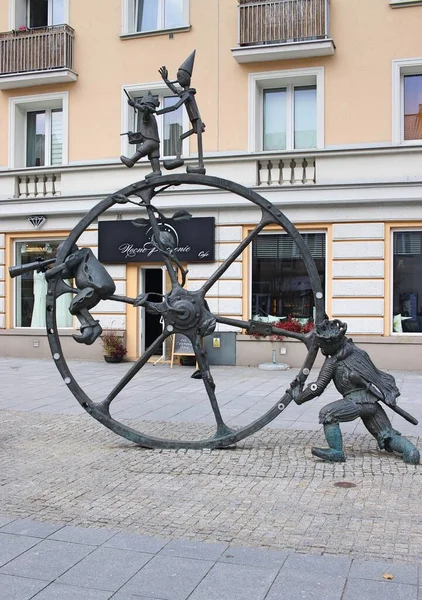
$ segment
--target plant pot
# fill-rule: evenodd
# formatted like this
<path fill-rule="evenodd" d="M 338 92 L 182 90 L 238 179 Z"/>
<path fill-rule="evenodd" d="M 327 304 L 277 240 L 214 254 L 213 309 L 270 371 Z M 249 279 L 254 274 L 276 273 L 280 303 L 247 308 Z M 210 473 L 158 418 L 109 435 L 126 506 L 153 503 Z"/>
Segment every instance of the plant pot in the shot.
<path fill-rule="evenodd" d="M 104 355 L 104 358 L 105 362 L 110 363 L 119 363 L 121 362 L 123 357 L 121 356 L 114 357 L 106 355 Z"/>

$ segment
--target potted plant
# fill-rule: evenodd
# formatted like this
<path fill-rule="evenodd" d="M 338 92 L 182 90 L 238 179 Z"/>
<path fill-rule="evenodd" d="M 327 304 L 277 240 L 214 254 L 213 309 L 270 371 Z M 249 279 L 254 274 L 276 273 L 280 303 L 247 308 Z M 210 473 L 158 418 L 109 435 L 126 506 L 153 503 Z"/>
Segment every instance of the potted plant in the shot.
<path fill-rule="evenodd" d="M 104 351 L 104 358 L 106 362 L 111 363 L 117 363 L 121 362 L 127 351 L 124 346 L 124 342 L 123 337 L 118 330 L 110 329 L 105 329 L 101 336 L 101 340 L 103 345 Z"/>

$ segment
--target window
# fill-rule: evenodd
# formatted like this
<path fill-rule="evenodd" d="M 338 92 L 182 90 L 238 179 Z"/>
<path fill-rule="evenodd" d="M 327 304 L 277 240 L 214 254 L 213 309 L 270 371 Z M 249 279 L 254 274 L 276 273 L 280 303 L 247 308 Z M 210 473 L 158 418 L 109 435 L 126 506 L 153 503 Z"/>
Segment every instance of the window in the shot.
<path fill-rule="evenodd" d="M 184 28 L 188 27 L 188 22 L 189 0 L 123 0 L 123 35 L 128 34 L 145 33 L 173 29 Z"/>
<path fill-rule="evenodd" d="M 10 0 L 11 4 L 11 24 L 10 22 L 11 29 L 17 29 L 21 26 L 26 26 L 30 28 L 34 28 L 58 25 L 63 24 L 67 22 L 68 6 L 68 0 Z"/>
<path fill-rule="evenodd" d="M 307 320 L 314 317 L 314 299 L 308 273 L 297 246 L 287 234 L 270 234 L 264 233 L 257 236 L 252 245 L 252 318 L 259 318 L 263 320 L 273 317 L 282 319 L 291 316 L 297 318 Z M 323 286 L 325 285 L 325 233 L 301 233 L 315 261 Z"/>
<path fill-rule="evenodd" d="M 422 333 L 422 231 L 401 231 L 393 232 L 393 333 Z"/>
<path fill-rule="evenodd" d="M 398 144 L 418 144 L 422 143 L 422 58 L 413 58 L 415 59 L 393 60 L 393 130 L 392 135 L 393 143 Z"/>
<path fill-rule="evenodd" d="M 136 0 L 135 5 L 135 19 L 136 31 L 140 32 L 163 29 L 173 28 L 183 26 L 184 22 L 184 0 Z"/>
<path fill-rule="evenodd" d="M 46 295 L 47 285 L 44 274 L 30 271 L 15 279 L 15 327 L 45 328 Z M 45 260 L 55 257 L 58 246 L 63 240 L 31 240 L 15 242 L 15 265 L 24 265 L 40 259 Z M 56 306 L 56 318 L 58 327 L 72 327 L 72 317 L 68 310 L 69 305 L 72 298 L 72 294 L 64 294 L 57 299 Z"/>
<path fill-rule="evenodd" d="M 175 156 L 178 141 L 183 131 L 189 129 L 188 117 L 183 106 L 173 112 L 170 112 L 156 117 L 161 141 L 160 152 L 161 157 L 166 157 Z M 138 121 L 141 117 L 140 113 L 135 113 L 134 109 L 130 107 L 127 102 L 127 97 L 124 93 L 123 105 L 124 109 L 122 126 L 124 131 L 134 131 L 138 130 Z M 175 104 L 179 98 L 172 95 L 168 96 L 163 93 L 167 88 L 157 89 L 156 85 L 152 87 L 151 92 L 160 100 L 160 106 L 158 110 Z M 140 90 L 139 85 L 131 90 L 129 86 L 125 88 L 131 98 L 140 100 L 149 88 L 148 84 L 144 84 Z M 127 136 L 122 136 L 122 154 L 127 155 L 133 154 L 133 146 L 128 145 Z M 183 156 L 189 155 L 189 140 L 183 141 Z"/>
<path fill-rule="evenodd" d="M 290 86 L 286 88 L 263 90 L 263 150 L 284 150 L 288 147 L 296 149 L 316 148 L 316 86 L 294 87 Z"/>
<path fill-rule="evenodd" d="M 26 166 L 29 167 L 51 165 L 57 165 L 62 163 L 62 149 L 63 139 L 62 116 L 62 109 L 49 109 L 45 111 L 28 111 L 26 115 L 27 123 Z"/>
<path fill-rule="evenodd" d="M 67 163 L 67 150 L 68 130 L 67 117 L 68 95 L 66 91 L 65 93 L 11 98 L 9 102 L 11 131 L 9 163 L 11 167 L 30 167 L 55 166 Z"/>
<path fill-rule="evenodd" d="M 250 94 L 249 145 L 251 151 L 302 150 L 319 148 L 323 147 L 324 128 L 323 99 L 323 68 L 251 74 L 249 78 Z"/>

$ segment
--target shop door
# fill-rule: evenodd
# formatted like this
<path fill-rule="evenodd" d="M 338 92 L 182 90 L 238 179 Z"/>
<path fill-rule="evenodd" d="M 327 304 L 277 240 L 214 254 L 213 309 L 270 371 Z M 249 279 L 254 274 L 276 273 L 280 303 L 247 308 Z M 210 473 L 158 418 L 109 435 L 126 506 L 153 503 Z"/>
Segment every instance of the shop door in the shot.
<path fill-rule="evenodd" d="M 142 267 L 140 270 L 140 293 L 153 293 L 158 295 L 150 295 L 148 299 L 154 302 L 161 302 L 161 297 L 165 292 L 165 278 L 164 280 L 165 271 L 160 267 L 151 268 L 149 267 Z M 163 331 L 163 327 L 160 315 L 151 314 L 142 309 L 141 313 L 140 328 L 140 335 L 141 337 L 139 347 L 142 354 L 152 344 Z M 163 350 L 162 346 L 155 351 L 155 355 L 163 355 Z"/>

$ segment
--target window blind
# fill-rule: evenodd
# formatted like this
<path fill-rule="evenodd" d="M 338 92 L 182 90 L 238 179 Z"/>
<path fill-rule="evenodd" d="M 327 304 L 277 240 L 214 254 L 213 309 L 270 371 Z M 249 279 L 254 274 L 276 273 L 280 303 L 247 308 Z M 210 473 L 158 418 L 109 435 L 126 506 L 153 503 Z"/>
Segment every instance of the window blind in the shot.
<path fill-rule="evenodd" d="M 299 249 L 291 238 L 286 234 L 261 234 L 253 242 L 253 259 L 262 260 L 272 260 L 292 258 L 300 258 L 301 256 Z M 320 259 L 325 258 L 326 246 L 325 233 L 303 233 L 302 236 L 313 258 Z"/>
<path fill-rule="evenodd" d="M 394 255 L 421 255 L 421 246 L 422 232 L 416 231 L 411 232 L 394 232 Z"/>

